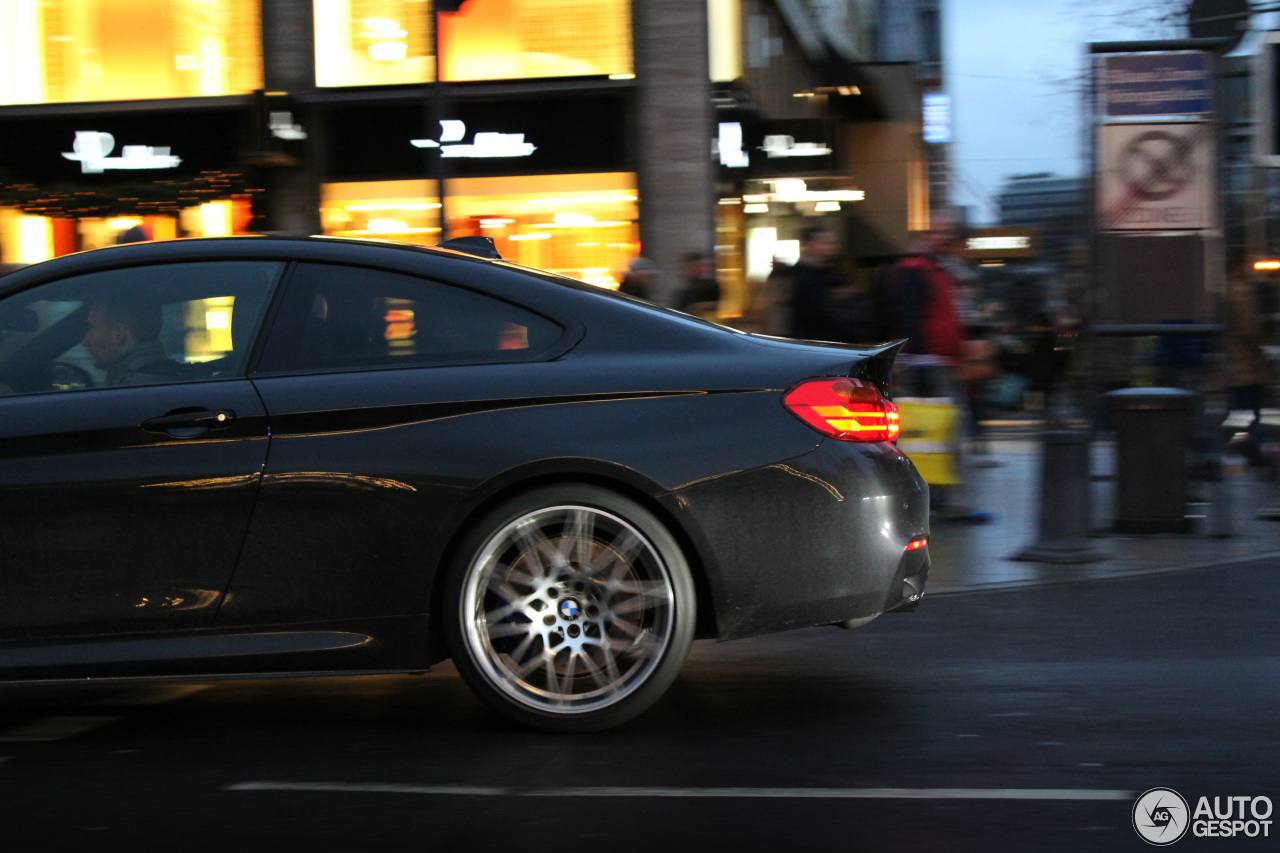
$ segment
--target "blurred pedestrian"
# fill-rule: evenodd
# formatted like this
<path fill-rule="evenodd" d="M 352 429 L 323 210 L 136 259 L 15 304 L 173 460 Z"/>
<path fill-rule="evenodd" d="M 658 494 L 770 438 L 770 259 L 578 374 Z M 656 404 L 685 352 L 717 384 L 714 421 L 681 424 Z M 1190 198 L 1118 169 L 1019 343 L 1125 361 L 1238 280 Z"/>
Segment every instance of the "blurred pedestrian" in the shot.
<path fill-rule="evenodd" d="M 888 339 L 906 338 L 907 342 L 898 358 L 894 384 L 903 398 L 912 398 L 921 418 L 935 408 L 953 411 L 950 433 L 941 439 L 945 455 L 951 457 L 951 465 L 938 466 L 942 474 L 936 482 L 930 479 L 932 507 L 944 521 L 984 523 L 993 519 L 992 514 L 969 509 L 957 499 L 964 482 L 961 476 L 961 425 L 968 400 L 966 384 L 957 368 L 963 359 L 963 333 L 955 301 L 956 279 L 946 265 L 962 262 L 961 254 L 966 241 L 964 231 L 957 223 L 944 219 L 913 245 L 910 251 L 890 268 L 883 281 L 879 301 L 883 334 Z M 902 402 L 904 436 L 910 430 L 910 407 Z"/>
<path fill-rule="evenodd" d="M 628 269 L 618 288 L 619 292 L 653 302 L 657 302 L 657 281 L 659 273 L 657 266 L 651 261 L 642 257 L 635 257 L 628 262 Z"/>
<path fill-rule="evenodd" d="M 779 336 L 787 336 L 791 331 L 791 309 L 794 286 L 791 266 L 780 259 L 774 258 L 770 273 L 763 283 L 760 331 L 766 335 Z"/>
<path fill-rule="evenodd" d="M 117 234 L 116 239 L 116 244 L 120 245 L 139 242 L 145 242 L 150 239 L 141 225 L 136 224 Z"/>
<path fill-rule="evenodd" d="M 867 343 L 875 337 L 870 322 L 870 304 L 867 295 L 853 292 L 837 261 L 841 251 L 839 243 L 833 232 L 825 225 L 811 225 L 801 231 L 799 260 L 786 274 L 790 286 L 776 285 L 775 292 L 789 293 L 790 299 L 775 309 L 780 322 L 786 322 L 786 336 L 801 339 L 856 343 Z"/>
<path fill-rule="evenodd" d="M 709 319 L 716 319 L 721 293 L 713 258 L 705 252 L 693 252 L 685 255 L 682 264 L 683 281 L 678 306 L 684 312 Z"/>
<path fill-rule="evenodd" d="M 944 220 L 937 225 L 888 271 L 882 284 L 880 321 L 885 339 L 908 339 L 899 360 L 905 392 L 920 397 L 954 396 L 953 370 L 962 353 L 962 331 L 954 300 L 955 278 L 940 262 L 941 256 L 958 255 L 963 243 L 961 231 L 954 223 Z"/>
<path fill-rule="evenodd" d="M 1226 339 L 1225 343 L 1227 406 L 1230 411 L 1249 411 L 1253 417 L 1243 436 L 1232 443 L 1255 467 L 1266 463 L 1260 448 L 1261 415 L 1267 390 L 1273 379 L 1273 367 L 1264 350 L 1266 321 L 1255 288 L 1255 283 L 1241 271 L 1229 276 L 1226 297 Z"/>
<path fill-rule="evenodd" d="M 983 454 L 986 450 L 986 435 L 983 423 L 986 417 L 988 385 L 999 376 L 998 349 L 987 324 L 975 321 L 967 328 L 963 344 L 958 377 L 964 388 L 966 408 L 966 425 L 975 453 Z M 985 463 L 976 463 L 980 467 L 991 467 Z"/>

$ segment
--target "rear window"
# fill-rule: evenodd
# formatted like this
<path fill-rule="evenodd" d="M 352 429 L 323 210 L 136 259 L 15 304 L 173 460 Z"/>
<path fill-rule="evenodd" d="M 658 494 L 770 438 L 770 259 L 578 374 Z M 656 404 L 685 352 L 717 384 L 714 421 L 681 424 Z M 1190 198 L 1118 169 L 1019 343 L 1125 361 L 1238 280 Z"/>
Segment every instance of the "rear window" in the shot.
<path fill-rule="evenodd" d="M 271 332 L 260 372 L 281 372 L 531 360 L 560 339 L 562 328 L 543 317 L 501 300 L 450 285 L 403 274 L 350 266 L 302 263 L 291 278 L 280 316 Z"/>

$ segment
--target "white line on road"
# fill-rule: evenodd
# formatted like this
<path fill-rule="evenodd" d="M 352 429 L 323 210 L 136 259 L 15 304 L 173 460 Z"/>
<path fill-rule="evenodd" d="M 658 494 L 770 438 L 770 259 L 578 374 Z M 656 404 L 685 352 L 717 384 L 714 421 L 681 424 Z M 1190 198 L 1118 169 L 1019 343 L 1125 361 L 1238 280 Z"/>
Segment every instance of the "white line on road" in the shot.
<path fill-rule="evenodd" d="M 0 733 L 0 742 L 23 742 L 54 741 L 72 737 L 116 721 L 121 718 L 113 716 L 56 716 L 41 719 Z"/>
<path fill-rule="evenodd" d="M 692 788 L 670 787 L 607 787 L 511 788 L 480 786 L 320 782 L 282 782 L 262 781 L 238 783 L 226 786 L 227 791 L 270 791 L 416 794 L 443 796 L 597 798 L 719 798 L 742 799 L 910 799 L 973 800 L 1084 801 L 1126 801 L 1135 799 L 1131 791 L 1094 789 L 942 788 L 771 788 L 725 787 Z"/>

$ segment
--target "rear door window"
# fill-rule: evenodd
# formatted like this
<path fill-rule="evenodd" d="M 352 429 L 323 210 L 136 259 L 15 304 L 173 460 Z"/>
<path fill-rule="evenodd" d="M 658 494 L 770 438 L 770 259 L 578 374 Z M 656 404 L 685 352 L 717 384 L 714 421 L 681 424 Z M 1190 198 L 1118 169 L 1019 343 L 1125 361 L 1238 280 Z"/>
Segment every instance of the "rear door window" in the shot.
<path fill-rule="evenodd" d="M 342 265 L 299 264 L 290 280 L 288 290 L 268 339 L 259 373 L 389 368 L 407 366 L 524 361 L 536 358 L 560 338 L 563 330 L 550 320 L 518 306 L 459 287 L 403 274 Z"/>

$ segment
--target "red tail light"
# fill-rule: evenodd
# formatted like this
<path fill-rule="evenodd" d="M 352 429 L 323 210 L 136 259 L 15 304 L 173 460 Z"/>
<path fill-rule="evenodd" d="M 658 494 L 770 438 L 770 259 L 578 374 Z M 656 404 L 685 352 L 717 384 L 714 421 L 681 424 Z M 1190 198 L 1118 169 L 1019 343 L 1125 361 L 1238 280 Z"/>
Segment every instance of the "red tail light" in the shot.
<path fill-rule="evenodd" d="M 847 378 L 822 378 L 806 380 L 791 388 L 784 397 L 784 403 L 790 411 L 806 423 L 823 434 L 842 440 L 880 442 L 897 440 L 900 430 L 898 407 L 881 395 L 874 385 L 864 380 Z"/>

